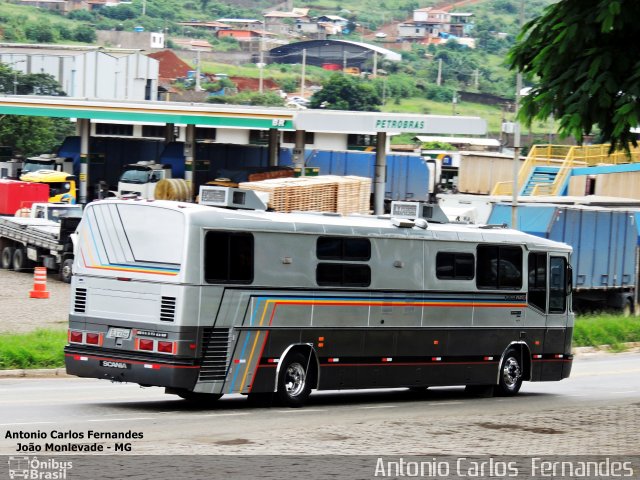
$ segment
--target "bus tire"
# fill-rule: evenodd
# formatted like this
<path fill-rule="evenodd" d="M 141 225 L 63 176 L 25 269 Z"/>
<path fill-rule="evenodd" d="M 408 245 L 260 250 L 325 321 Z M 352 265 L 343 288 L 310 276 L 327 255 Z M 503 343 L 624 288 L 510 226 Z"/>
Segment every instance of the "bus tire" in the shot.
<path fill-rule="evenodd" d="M 495 394 L 501 396 L 515 396 L 519 391 L 523 381 L 523 371 L 522 355 L 515 349 L 509 348 L 505 354 L 501 363 L 499 373 L 499 378 L 498 385 L 494 386 Z"/>
<path fill-rule="evenodd" d="M 286 357 L 279 373 L 277 394 L 280 401 L 286 406 L 294 408 L 302 407 L 306 402 L 311 392 L 310 380 L 307 369 L 310 363 L 308 358 L 298 352 L 294 352 Z"/>
<path fill-rule="evenodd" d="M 16 248 L 13 254 L 13 270 L 18 271 L 24 271 L 33 268 L 33 261 L 29 260 L 26 253 L 26 249 L 22 248 Z"/>
<path fill-rule="evenodd" d="M 2 269 L 11 269 L 13 266 L 13 256 L 15 249 L 15 247 L 8 246 L 3 248 L 1 256 L 1 265 Z"/>
<path fill-rule="evenodd" d="M 59 277 L 61 281 L 68 284 L 71 283 L 73 259 L 65 259 L 62 263 L 60 268 Z"/>

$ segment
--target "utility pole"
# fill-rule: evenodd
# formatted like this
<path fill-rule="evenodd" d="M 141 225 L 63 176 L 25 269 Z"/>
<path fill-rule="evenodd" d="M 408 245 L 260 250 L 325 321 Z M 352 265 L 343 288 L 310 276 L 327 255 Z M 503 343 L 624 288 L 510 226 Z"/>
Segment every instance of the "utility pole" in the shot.
<path fill-rule="evenodd" d="M 264 52 L 261 45 L 260 51 L 259 66 L 258 64 L 259 70 L 259 93 L 262 94 L 263 92 L 263 79 L 264 57 Z"/>
<path fill-rule="evenodd" d="M 474 73 L 474 85 L 477 90 L 479 86 L 479 69 L 476 69 Z"/>
<path fill-rule="evenodd" d="M 305 89 L 305 85 L 306 63 L 306 56 L 307 50 L 303 48 L 302 55 L 303 53 L 302 62 L 301 81 L 300 96 L 304 98 Z"/>
<path fill-rule="evenodd" d="M 142 5 L 142 16 L 146 15 L 146 0 L 143 0 Z"/>
<path fill-rule="evenodd" d="M 387 76 L 384 76 L 383 87 L 383 96 L 382 103 L 383 101 L 383 106 L 386 105 L 386 94 L 387 80 Z"/>
<path fill-rule="evenodd" d="M 442 59 L 439 59 L 438 62 L 438 68 L 437 79 L 436 83 L 438 87 L 439 86 L 441 85 L 442 75 Z"/>
<path fill-rule="evenodd" d="M 343 50 L 343 73 L 344 73 L 347 67 L 347 54 L 346 50 Z"/>
<path fill-rule="evenodd" d="M 265 65 L 264 62 L 264 39 L 266 35 L 266 17 L 263 26 L 262 34 L 260 38 L 259 47 L 260 51 L 259 56 L 259 93 L 262 94 L 263 92 L 263 69 Z"/>
<path fill-rule="evenodd" d="M 520 166 L 520 124 L 517 117 L 519 112 L 521 89 L 522 91 L 522 75 L 519 70 L 516 77 L 515 115 L 514 128 L 514 147 L 513 170 L 512 206 L 511 219 L 511 228 L 517 229 L 517 225 L 518 187 L 518 177 Z M 520 28 L 522 28 L 524 24 L 524 0 L 520 0 L 520 12 L 519 16 Z"/>
<path fill-rule="evenodd" d="M 377 75 L 377 62 L 378 60 L 377 51 L 374 52 L 373 67 L 373 77 L 376 77 Z"/>
<path fill-rule="evenodd" d="M 201 70 L 200 59 L 200 51 L 198 48 L 196 51 L 196 72 L 195 87 L 195 91 L 199 92 L 202 91 L 200 79 Z"/>

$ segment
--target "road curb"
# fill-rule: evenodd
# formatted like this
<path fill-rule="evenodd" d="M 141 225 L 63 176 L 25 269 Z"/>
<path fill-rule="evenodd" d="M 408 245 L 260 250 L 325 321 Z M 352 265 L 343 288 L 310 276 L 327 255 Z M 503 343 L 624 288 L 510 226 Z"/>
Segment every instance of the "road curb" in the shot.
<path fill-rule="evenodd" d="M 63 377 L 70 377 L 66 372 L 64 368 L 58 368 L 54 369 L 24 369 L 4 370 L 0 370 L 0 378 L 40 378 Z"/>

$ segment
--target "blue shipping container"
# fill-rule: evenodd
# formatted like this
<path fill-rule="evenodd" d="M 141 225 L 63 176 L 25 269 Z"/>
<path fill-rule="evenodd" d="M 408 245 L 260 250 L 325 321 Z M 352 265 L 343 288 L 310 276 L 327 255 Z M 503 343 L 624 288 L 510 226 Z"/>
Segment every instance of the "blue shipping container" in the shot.
<path fill-rule="evenodd" d="M 518 229 L 524 232 L 545 238 L 569 244 L 573 247 L 574 286 L 576 290 L 622 288 L 635 286 L 636 246 L 639 240 L 636 217 L 636 212 L 595 207 L 571 206 L 561 206 L 545 204 L 527 204 L 518 206 Z M 495 204 L 488 222 L 492 224 L 511 224 L 511 204 Z"/>

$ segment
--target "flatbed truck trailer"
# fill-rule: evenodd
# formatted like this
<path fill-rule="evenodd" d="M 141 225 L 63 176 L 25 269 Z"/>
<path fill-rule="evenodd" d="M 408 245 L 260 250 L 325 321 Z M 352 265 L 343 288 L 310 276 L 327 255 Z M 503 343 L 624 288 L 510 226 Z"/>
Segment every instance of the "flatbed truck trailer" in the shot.
<path fill-rule="evenodd" d="M 33 204 L 29 217 L 0 217 L 0 266 L 4 269 L 12 269 L 16 271 L 24 271 L 32 269 L 35 265 L 41 265 L 58 272 L 62 281 L 69 283 L 71 279 L 73 259 L 73 234 L 80 222 L 82 209 L 79 205 L 46 204 Z"/>

